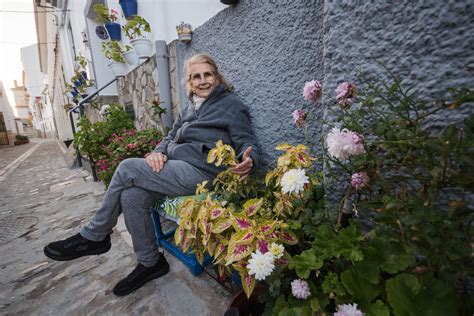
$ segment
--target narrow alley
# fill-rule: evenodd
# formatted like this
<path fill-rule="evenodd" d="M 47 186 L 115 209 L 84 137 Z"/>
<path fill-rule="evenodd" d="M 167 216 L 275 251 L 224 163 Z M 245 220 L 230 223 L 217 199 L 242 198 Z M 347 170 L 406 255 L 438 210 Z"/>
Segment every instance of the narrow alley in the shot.
<path fill-rule="evenodd" d="M 81 169 L 68 169 L 62 150 L 57 141 L 33 139 L 30 144 L 20 146 L 0 148 L 0 314 L 5 315 L 152 315 L 223 315 L 231 295 L 205 273 L 195 278 L 182 264 L 169 254 L 165 254 L 172 269 L 166 276 L 150 282 L 135 292 L 125 297 L 119 298 L 112 293 L 113 286 L 133 269 L 136 263 L 127 233 L 121 221 L 112 236 L 112 249 L 104 255 L 81 258 L 68 262 L 54 262 L 43 255 L 43 248 L 48 242 L 75 234 L 99 206 L 104 191 L 102 183 L 92 181 L 89 173 Z"/>

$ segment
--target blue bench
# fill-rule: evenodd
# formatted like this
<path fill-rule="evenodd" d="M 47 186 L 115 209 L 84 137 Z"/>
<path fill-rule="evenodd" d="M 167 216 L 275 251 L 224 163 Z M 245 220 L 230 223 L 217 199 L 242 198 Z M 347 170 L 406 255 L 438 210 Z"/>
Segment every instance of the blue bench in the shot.
<path fill-rule="evenodd" d="M 164 232 L 161 223 L 162 218 L 167 219 L 176 223 L 179 223 L 179 218 L 176 214 L 177 205 L 187 197 L 179 197 L 172 199 L 166 198 L 165 200 L 158 202 L 152 210 L 152 217 L 154 222 L 156 241 L 157 245 L 165 249 L 184 264 L 185 264 L 192 274 L 196 276 L 203 272 L 204 268 L 213 261 L 213 257 L 207 256 L 204 261 L 203 265 L 199 264 L 194 254 L 191 253 L 187 254 L 174 244 L 174 235 L 176 228 L 174 228 Z"/>

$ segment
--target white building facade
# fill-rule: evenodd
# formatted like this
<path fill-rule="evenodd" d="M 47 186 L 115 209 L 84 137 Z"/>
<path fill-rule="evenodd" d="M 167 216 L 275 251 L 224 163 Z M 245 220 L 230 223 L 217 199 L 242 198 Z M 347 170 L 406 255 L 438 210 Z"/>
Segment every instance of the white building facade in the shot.
<path fill-rule="evenodd" d="M 71 83 L 71 77 L 79 70 L 86 70 L 88 79 L 93 81 L 96 90 L 103 87 L 116 78 L 107 66 L 109 61 L 103 56 L 101 44 L 103 40 L 96 35 L 96 29 L 99 25 L 96 21 L 96 14 L 93 10 L 93 6 L 100 3 L 105 4 L 110 9 L 116 9 L 120 14 L 119 21 L 123 26 L 127 21 L 123 16 L 118 0 L 96 0 L 78 1 L 56 0 L 36 0 L 35 5 L 36 13 L 36 23 L 39 43 L 47 43 L 38 47 L 40 71 L 46 75 L 46 85 L 45 96 L 52 104 L 51 112 L 54 117 L 54 124 L 57 136 L 61 141 L 73 139 L 73 134 L 71 124 L 71 115 L 75 124 L 79 118 L 78 113 L 69 114 L 68 109 L 76 105 L 73 98 L 67 96 L 70 89 L 66 87 L 66 83 Z M 215 0 L 138 0 L 138 10 L 137 14 L 143 17 L 151 24 L 152 32 L 146 36 L 152 41 L 163 40 L 168 43 L 177 38 L 176 25 L 183 21 L 190 24 L 195 28 L 202 24 L 227 6 Z M 117 89 L 116 84 L 112 83 L 100 92 L 101 96 L 117 96 Z M 78 56 L 87 59 L 87 69 L 80 69 L 77 60 Z M 122 45 L 128 45 L 128 40 L 122 32 Z M 133 66 L 129 66 L 128 71 L 132 70 Z"/>

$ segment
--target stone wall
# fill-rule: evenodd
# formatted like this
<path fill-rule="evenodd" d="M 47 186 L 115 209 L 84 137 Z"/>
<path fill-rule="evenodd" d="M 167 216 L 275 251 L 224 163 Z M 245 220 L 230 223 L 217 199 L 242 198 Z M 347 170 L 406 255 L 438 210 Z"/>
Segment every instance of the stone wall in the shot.
<path fill-rule="evenodd" d="M 118 80 L 117 85 L 117 89 L 119 92 L 119 101 L 127 111 L 133 110 L 136 127 L 140 129 L 151 128 L 157 128 L 164 132 L 163 125 L 159 116 L 155 111 L 153 101 L 157 101 L 160 99 L 158 73 L 155 56 L 152 56 L 129 73 L 124 77 Z M 176 43 L 172 42 L 168 47 L 170 71 L 170 77 L 173 117 L 176 118 L 180 107 L 179 96 L 179 89 L 178 76 L 176 64 Z"/>
<path fill-rule="evenodd" d="M 158 117 L 155 113 L 152 102 L 159 99 L 159 91 L 158 78 L 155 58 L 151 57 L 137 67 L 121 80 L 118 81 L 117 86 L 117 91 L 119 91 L 119 100 L 120 104 L 124 105 L 125 109 L 130 112 L 132 109 L 135 119 L 136 128 L 146 128 L 157 127 L 159 121 Z"/>

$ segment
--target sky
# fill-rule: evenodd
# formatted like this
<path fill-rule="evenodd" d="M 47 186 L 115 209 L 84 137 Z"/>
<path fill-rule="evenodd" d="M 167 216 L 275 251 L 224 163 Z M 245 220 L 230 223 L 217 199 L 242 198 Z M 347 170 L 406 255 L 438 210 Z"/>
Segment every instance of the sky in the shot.
<path fill-rule="evenodd" d="M 37 43 L 37 38 L 35 26 L 35 21 L 33 11 L 33 0 L 0 0 L 0 79 L 3 83 L 9 99 L 10 105 L 14 106 L 13 94 L 11 93 L 10 88 L 14 87 L 14 80 L 17 80 L 20 85 L 22 81 L 22 73 L 23 67 L 21 61 L 21 48 L 32 44 Z"/>

